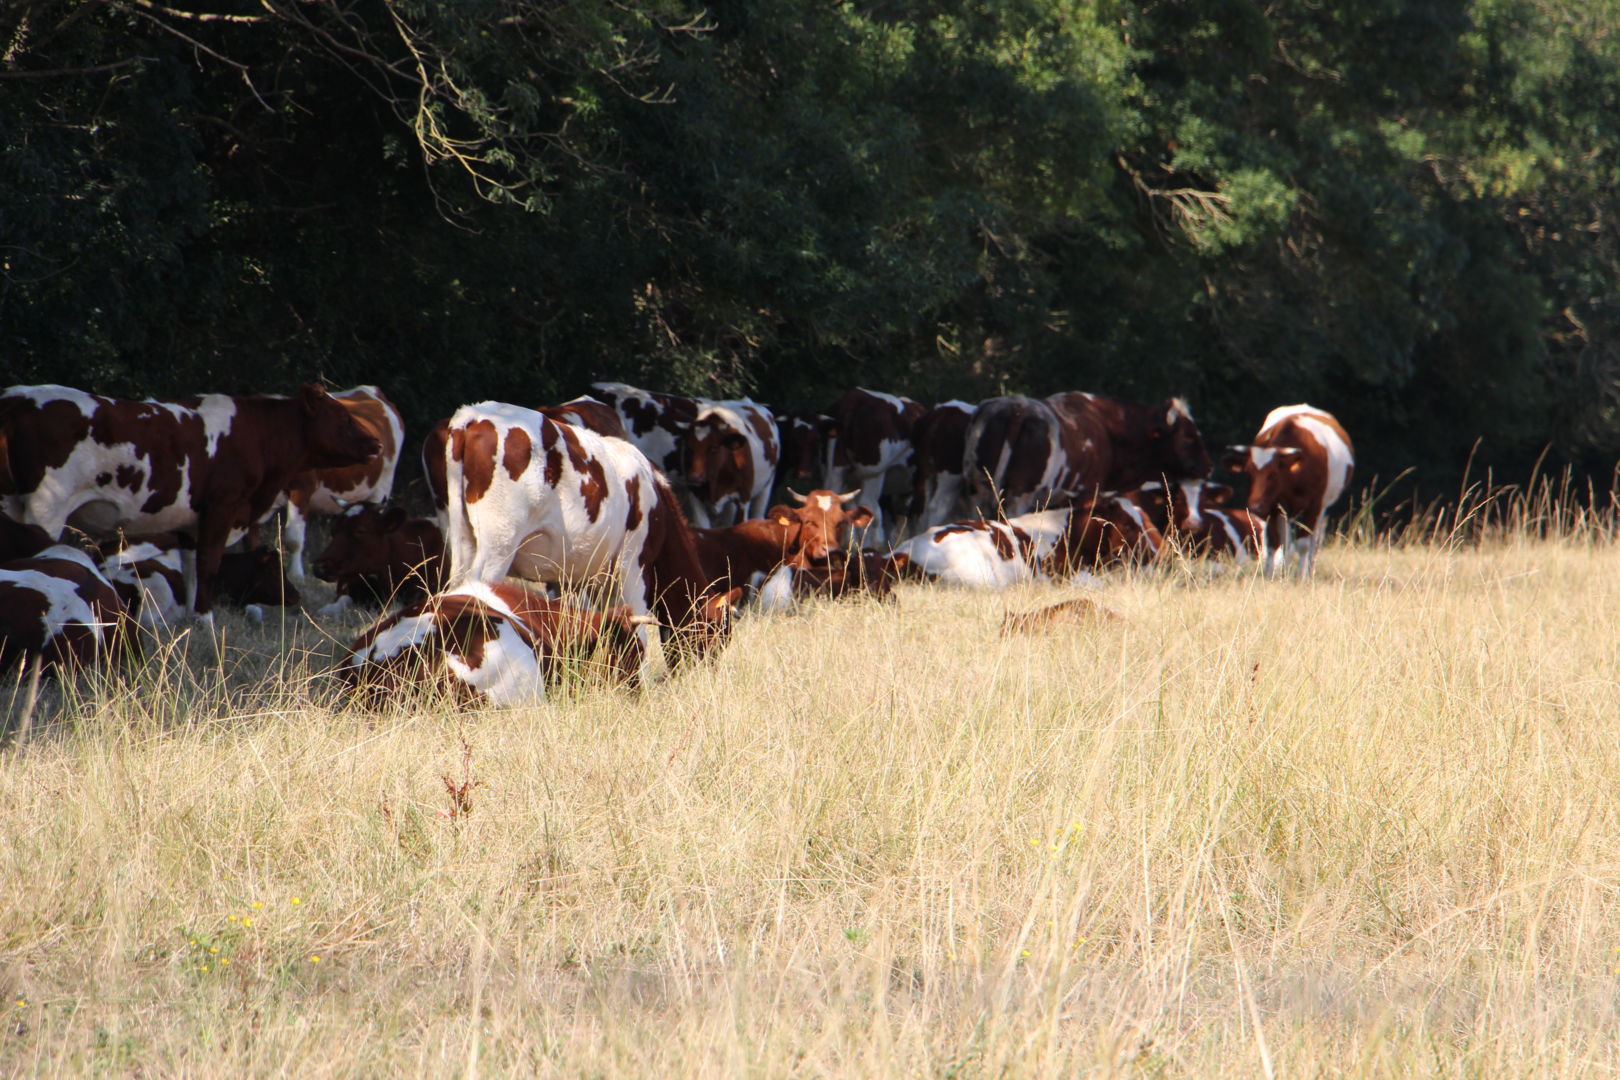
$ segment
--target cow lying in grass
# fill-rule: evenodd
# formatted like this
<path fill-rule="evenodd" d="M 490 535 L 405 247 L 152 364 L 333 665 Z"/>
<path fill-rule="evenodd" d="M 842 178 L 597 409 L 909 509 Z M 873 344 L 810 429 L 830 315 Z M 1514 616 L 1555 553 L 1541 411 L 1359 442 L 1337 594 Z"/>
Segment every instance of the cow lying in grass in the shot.
<path fill-rule="evenodd" d="M 547 689 L 571 670 L 602 673 L 612 682 L 631 683 L 642 665 L 644 646 L 636 628 L 656 623 L 651 616 L 631 614 L 625 607 L 591 611 L 546 597 L 521 585 L 472 583 L 412 603 L 380 621 L 353 642 L 340 674 L 359 702 L 373 706 L 408 689 L 422 687 L 441 689 L 462 702 L 481 698 L 498 706 L 530 705 L 544 701 Z"/>
<path fill-rule="evenodd" d="M 8 671 L 16 664 L 38 661 L 50 667 L 92 664 L 101 655 L 115 651 L 123 640 L 124 604 L 91 556 L 71 545 L 55 544 L 45 530 L 0 516 L 0 672 Z"/>

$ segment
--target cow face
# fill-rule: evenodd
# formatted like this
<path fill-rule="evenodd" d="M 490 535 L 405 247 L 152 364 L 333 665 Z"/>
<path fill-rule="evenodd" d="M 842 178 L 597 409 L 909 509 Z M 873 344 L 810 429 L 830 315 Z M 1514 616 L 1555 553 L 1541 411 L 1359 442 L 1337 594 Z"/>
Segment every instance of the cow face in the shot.
<path fill-rule="evenodd" d="M 822 416 L 808 418 L 791 414 L 778 414 L 778 434 L 781 447 L 781 468 L 796 480 L 808 479 L 814 474 L 821 448 L 821 432 L 818 424 L 823 421 L 831 422 L 829 418 Z"/>
<path fill-rule="evenodd" d="M 219 574 L 219 592 L 239 605 L 296 605 L 300 599 L 298 591 L 286 578 L 279 554 L 265 546 L 240 553 L 227 553 L 222 558 Z"/>
<path fill-rule="evenodd" d="M 728 496 L 735 496 L 746 502 L 753 490 L 753 460 L 747 438 L 726 425 L 700 421 L 693 425 L 686 438 L 687 457 L 686 472 L 689 487 L 693 494 L 711 505 L 715 505 Z"/>
<path fill-rule="evenodd" d="M 1164 474 L 1176 479 L 1208 477 L 1212 470 L 1212 462 L 1204 441 L 1184 399 L 1171 397 L 1162 403 L 1150 429 L 1150 434 L 1156 449 L 1157 464 Z"/>
<path fill-rule="evenodd" d="M 842 545 L 840 537 L 846 529 L 866 527 L 873 519 L 872 511 L 863 505 L 848 510 L 844 505 L 860 494 L 859 489 L 843 494 L 820 489 L 803 496 L 789 488 L 789 495 L 802 505 L 795 508 L 775 506 L 768 513 L 777 524 L 796 529 L 793 545 L 801 552 L 805 560 L 812 563 L 825 563 Z"/>
<path fill-rule="evenodd" d="M 384 511 L 368 504 L 352 510 L 335 521 L 328 544 L 312 566 L 319 580 L 334 582 L 348 577 L 382 574 L 389 564 L 393 540 L 407 519 L 406 511 L 398 506 Z"/>
<path fill-rule="evenodd" d="M 1270 517 L 1280 504 L 1301 505 L 1309 501 L 1313 485 L 1307 473 L 1305 452 L 1298 447 L 1272 447 L 1250 446 L 1244 469 L 1250 477 L 1248 512 L 1261 520 Z"/>
<path fill-rule="evenodd" d="M 362 464 L 381 452 L 381 442 L 373 432 L 338 401 L 314 384 L 304 384 L 299 391 L 299 401 L 303 408 L 307 441 L 306 467 L 331 468 Z"/>

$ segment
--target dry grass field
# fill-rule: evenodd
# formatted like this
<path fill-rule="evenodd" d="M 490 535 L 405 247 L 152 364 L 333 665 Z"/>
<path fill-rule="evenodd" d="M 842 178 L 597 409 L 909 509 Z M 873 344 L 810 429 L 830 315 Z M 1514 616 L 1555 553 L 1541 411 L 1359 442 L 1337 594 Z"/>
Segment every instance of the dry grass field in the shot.
<path fill-rule="evenodd" d="M 1564 1077 L 1620 1073 L 1620 549 L 1590 531 L 1548 540 L 1524 529 L 1475 544 L 1342 542 L 1325 550 L 1310 584 L 1191 569 L 1111 578 L 1089 597 L 1118 614 L 1002 637 L 1002 616 L 1077 595 L 1076 588 L 1033 588 L 996 595 L 905 586 L 894 603 L 820 603 L 793 617 L 747 617 L 718 661 L 637 695 L 578 685 L 542 709 L 458 711 L 426 701 L 380 715 L 341 710 L 322 672 L 332 644 L 309 624 L 250 630 L 226 617 L 220 646 L 193 636 L 141 672 L 43 702 L 29 738 L 0 753 L 0 1075 L 40 1076 L 1075 1077 Z"/>

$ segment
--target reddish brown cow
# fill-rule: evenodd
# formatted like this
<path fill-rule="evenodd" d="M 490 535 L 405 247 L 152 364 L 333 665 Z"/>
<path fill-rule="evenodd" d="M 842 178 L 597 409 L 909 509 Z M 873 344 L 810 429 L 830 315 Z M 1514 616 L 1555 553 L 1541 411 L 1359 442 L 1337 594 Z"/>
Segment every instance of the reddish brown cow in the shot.
<path fill-rule="evenodd" d="M 655 621 L 649 616 L 632 615 L 626 608 L 591 611 L 545 597 L 519 585 L 503 583 L 472 583 L 420 600 L 378 622 L 352 644 L 340 675 L 362 703 L 373 706 L 405 690 L 437 685 L 465 701 L 481 697 L 498 706 L 537 705 L 565 670 L 601 670 L 612 682 L 633 682 L 642 665 L 644 647 L 637 628 Z"/>
<path fill-rule="evenodd" d="M 321 609 L 321 615 L 339 614 L 353 603 L 388 603 L 395 599 L 414 600 L 442 589 L 447 573 L 442 530 L 434 520 L 408 517 L 404 508 L 395 507 L 385 511 L 367 505 L 336 520 L 327 545 L 313 565 L 317 578 L 335 583 L 337 600 Z"/>
<path fill-rule="evenodd" d="M 1248 563 L 1259 553 L 1262 541 L 1260 523 L 1244 510 L 1230 508 L 1226 505 L 1234 493 L 1230 485 L 1192 482 L 1167 490 L 1161 483 L 1152 482 L 1139 487 L 1134 495 L 1149 519 L 1166 538 L 1174 540 L 1184 553 L 1201 557 L 1234 556 L 1239 563 Z M 1186 489 L 1190 486 L 1198 488 L 1189 494 Z"/>
<path fill-rule="evenodd" d="M 778 436 L 781 449 L 781 457 L 777 471 L 777 480 L 788 483 L 801 483 L 812 478 L 821 467 L 820 452 L 823 427 L 832 420 L 824 414 L 777 412 Z"/>
<path fill-rule="evenodd" d="M 873 511 L 873 522 L 863 539 L 864 546 L 879 547 L 889 532 L 883 516 L 882 497 L 887 492 L 897 498 L 910 498 L 911 429 L 927 410 L 915 400 L 858 387 L 845 393 L 828 410 L 832 422 L 824 426 L 826 468 L 822 480 L 826 487 L 837 490 L 852 482 L 859 487 L 860 503 Z"/>
<path fill-rule="evenodd" d="M 767 407 L 745 399 L 734 401 L 702 401 L 700 410 L 685 435 L 686 478 L 694 522 L 706 526 L 715 521 L 747 520 L 762 515 L 768 503 L 780 452 L 775 419 Z"/>
<path fill-rule="evenodd" d="M 0 673 L 19 663 L 36 659 L 48 666 L 90 665 L 99 655 L 117 650 L 124 642 L 124 604 L 89 555 L 70 545 L 52 545 L 29 556 L 0 563 Z"/>
<path fill-rule="evenodd" d="M 722 589 L 744 586 L 754 591 L 778 567 L 785 564 L 802 567 L 827 563 L 837 550 L 840 529 L 863 526 L 871 519 L 870 511 L 863 505 L 850 512 L 842 505 L 857 493 L 841 494 L 819 489 L 799 498 L 803 505 L 796 508 L 780 505 L 771 507 L 765 517 L 722 528 L 692 528 L 693 537 L 705 574 Z"/>
<path fill-rule="evenodd" d="M 757 590 L 757 606 L 764 611 L 789 611 L 798 600 L 812 597 L 841 598 L 854 595 L 869 595 L 880 600 L 891 599 L 894 584 L 906 577 L 909 558 L 905 554 L 885 555 L 873 552 L 854 551 L 842 555 L 824 564 L 800 566 L 789 563 L 778 567 Z"/>
<path fill-rule="evenodd" d="M 1304 404 L 1276 408 L 1269 413 L 1251 445 L 1230 447 L 1222 462 L 1229 468 L 1246 472 L 1250 481 L 1248 512 L 1265 527 L 1264 570 L 1270 575 L 1281 571 L 1292 547 L 1298 550 L 1300 578 L 1309 577 L 1325 534 L 1326 514 L 1348 487 L 1353 474 L 1354 450 L 1346 431 L 1330 413 Z M 1292 524 L 1297 523 L 1305 534 L 1296 544 L 1290 545 Z"/>
<path fill-rule="evenodd" d="M 0 474 L 6 513 L 60 536 L 69 522 L 104 536 L 121 527 L 133 534 L 179 531 L 195 537 L 195 555 L 185 559 L 195 614 L 207 619 L 214 601 L 221 559 L 232 534 L 262 519 L 299 471 L 359 463 L 378 453 L 378 443 L 343 407 L 315 385 L 305 385 L 295 398 L 210 395 L 176 401 L 123 401 L 56 386 L 13 387 L 0 396 L 0 438 L 6 460 Z"/>

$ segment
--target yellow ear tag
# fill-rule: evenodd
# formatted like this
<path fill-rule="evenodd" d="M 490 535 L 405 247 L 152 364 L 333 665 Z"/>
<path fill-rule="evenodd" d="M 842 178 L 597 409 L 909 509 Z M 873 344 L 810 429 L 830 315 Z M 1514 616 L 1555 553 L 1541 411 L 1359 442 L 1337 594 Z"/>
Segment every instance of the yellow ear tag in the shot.
<path fill-rule="evenodd" d="M 790 519 L 786 517 L 778 517 L 776 520 L 779 525 L 786 526 L 790 525 L 791 523 Z"/>

